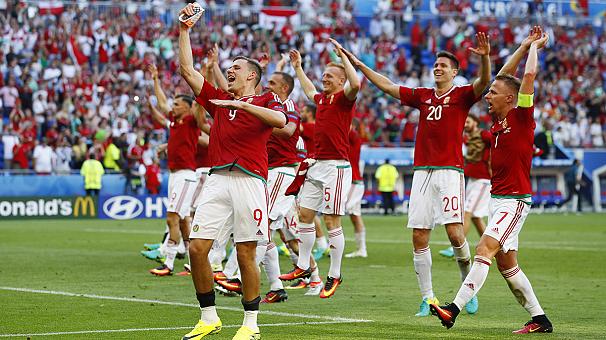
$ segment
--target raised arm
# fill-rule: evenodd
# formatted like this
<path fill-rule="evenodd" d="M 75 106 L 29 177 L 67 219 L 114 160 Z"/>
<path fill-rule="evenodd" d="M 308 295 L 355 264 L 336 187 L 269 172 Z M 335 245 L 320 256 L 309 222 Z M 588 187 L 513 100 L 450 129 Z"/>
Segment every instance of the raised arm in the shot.
<path fill-rule="evenodd" d="M 488 36 L 483 32 L 478 32 L 476 36 L 478 46 L 475 48 L 469 48 L 470 51 L 475 54 L 480 56 L 481 60 L 480 64 L 479 77 L 472 83 L 473 87 L 475 96 L 478 97 L 484 92 L 489 85 L 491 78 L 490 50 L 490 44 Z"/>
<path fill-rule="evenodd" d="M 544 47 L 549 39 L 549 36 L 544 32 L 541 37 L 537 40 L 533 41 L 528 52 L 528 56 L 523 77 L 520 88 L 520 94 L 530 95 L 534 93 L 534 82 L 538 69 L 538 50 Z"/>
<path fill-rule="evenodd" d="M 149 64 L 147 68 L 151 75 L 154 83 L 154 92 L 156 97 L 158 101 L 158 107 L 162 113 L 166 113 L 170 112 L 170 108 L 165 94 L 162 89 L 159 80 L 157 68 L 155 64 Z"/>
<path fill-rule="evenodd" d="M 219 45 L 215 44 L 208 54 L 209 70 L 218 88 L 223 90 L 227 92 L 228 90 L 228 82 L 220 67 L 219 63 L 218 54 L 218 46 Z"/>
<path fill-rule="evenodd" d="M 502 75 L 507 74 L 515 76 L 517 70 L 521 61 L 529 50 L 532 42 L 538 39 L 542 36 L 542 30 L 540 26 L 534 26 L 530 32 L 528 37 L 524 39 L 520 46 L 516 50 L 503 66 L 497 75 Z"/>
<path fill-rule="evenodd" d="M 315 87 L 311 81 L 307 76 L 304 71 L 302 67 L 301 55 L 300 55 L 299 51 L 293 49 L 289 53 L 291 64 L 295 71 L 297 77 L 305 94 L 309 100 L 313 101 L 317 91 Z"/>
<path fill-rule="evenodd" d="M 168 127 L 170 123 L 169 119 L 157 109 L 153 106 L 149 98 L 148 99 L 148 106 L 151 112 L 153 120 L 166 127 Z"/>
<path fill-rule="evenodd" d="M 283 53 L 282 52 L 280 61 L 277 63 L 276 68 L 276 72 L 283 72 L 284 68 L 285 68 L 287 63 L 289 59 L 289 57 L 287 53 Z"/>
<path fill-rule="evenodd" d="M 179 22 L 179 38 L 178 42 L 179 46 L 179 53 L 180 75 L 184 78 L 191 88 L 197 97 L 200 93 L 204 83 L 204 77 L 194 69 L 192 50 L 190 42 L 189 29 L 183 22 Z M 190 15 L 194 15 L 193 4 L 189 4 L 179 12 L 179 16 L 183 13 Z"/>
<path fill-rule="evenodd" d="M 331 38 L 329 40 L 333 45 L 338 55 L 342 60 L 348 82 L 344 88 L 344 92 L 347 98 L 351 100 L 355 99 L 360 88 L 360 81 L 356 73 L 355 69 L 352 65 L 349 59 L 343 52 L 343 47 L 335 40 Z"/>
<path fill-rule="evenodd" d="M 349 51 L 341 47 L 342 54 L 343 52 L 347 57 L 353 66 L 359 69 L 368 79 L 372 83 L 385 93 L 397 99 L 400 99 L 400 86 L 392 82 L 391 80 L 377 72 L 376 72 L 367 66 L 356 57 Z"/>
<path fill-rule="evenodd" d="M 210 100 L 210 102 L 220 107 L 227 108 L 231 110 L 242 110 L 246 111 L 256 117 L 264 123 L 270 126 L 279 128 L 283 128 L 287 122 L 285 114 L 282 112 L 267 108 L 251 104 L 243 101 L 233 100 Z"/>
<path fill-rule="evenodd" d="M 199 104 L 195 101 L 194 101 L 192 105 L 192 107 L 193 115 L 196 121 L 197 125 L 203 132 L 208 133 L 210 132 L 210 126 L 207 121 L 206 118 L 206 110 Z"/>

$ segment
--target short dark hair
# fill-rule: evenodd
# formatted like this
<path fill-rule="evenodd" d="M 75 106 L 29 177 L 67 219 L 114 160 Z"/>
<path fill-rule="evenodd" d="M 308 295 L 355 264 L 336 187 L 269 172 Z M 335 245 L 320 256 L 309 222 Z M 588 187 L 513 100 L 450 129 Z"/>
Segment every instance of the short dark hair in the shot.
<path fill-rule="evenodd" d="M 316 118 L 316 106 L 312 104 L 305 104 L 307 105 L 303 106 L 311 112 L 314 119 Z"/>
<path fill-rule="evenodd" d="M 507 74 L 500 74 L 502 75 L 498 75 L 495 77 L 495 81 L 499 80 L 505 83 L 505 85 L 512 89 L 516 94 L 520 91 L 521 83 L 520 79 L 516 78 L 515 76 Z"/>
<path fill-rule="evenodd" d="M 438 58 L 442 57 L 447 58 L 451 61 L 451 65 L 452 65 L 454 69 L 459 69 L 459 64 L 460 64 L 456 56 L 453 54 L 449 52 L 445 51 L 441 51 L 436 54 L 436 58 Z"/>
<path fill-rule="evenodd" d="M 192 96 L 185 94 L 179 94 L 175 96 L 175 99 L 180 99 L 184 101 L 190 106 L 192 106 L 194 100 Z"/>
<path fill-rule="evenodd" d="M 276 74 L 280 75 L 286 84 L 288 88 L 288 93 L 286 94 L 290 95 L 294 89 L 294 78 L 290 75 L 288 73 L 280 72 L 273 72 Z"/>
<path fill-rule="evenodd" d="M 255 87 L 260 83 L 262 75 L 262 67 L 260 63 L 258 61 L 248 57 L 242 56 L 236 56 L 232 61 L 234 62 L 238 60 L 245 60 L 248 64 L 249 68 L 250 68 L 256 73 L 255 82 Z"/>

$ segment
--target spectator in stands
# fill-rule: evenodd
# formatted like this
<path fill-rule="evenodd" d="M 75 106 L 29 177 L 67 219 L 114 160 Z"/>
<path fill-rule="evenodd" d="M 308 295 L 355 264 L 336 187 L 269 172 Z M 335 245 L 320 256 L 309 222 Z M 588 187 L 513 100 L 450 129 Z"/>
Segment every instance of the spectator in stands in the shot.
<path fill-rule="evenodd" d="M 16 86 L 15 78 L 11 76 L 8 80 L 7 84 L 0 88 L 0 97 L 2 98 L 3 108 L 3 117 L 6 118 L 10 116 L 8 115 L 12 112 L 16 105 L 16 103 L 19 98 L 19 92 Z"/>
<path fill-rule="evenodd" d="M 56 161 L 56 155 L 52 148 L 48 144 L 47 138 L 43 138 L 41 142 L 34 148 L 32 159 L 32 165 L 37 175 L 48 175 L 52 173 L 54 169 L 54 165 Z"/>
<path fill-rule="evenodd" d="M 152 163 L 146 166 L 145 173 L 145 184 L 149 194 L 155 195 L 159 194 L 161 184 L 160 169 L 160 163 L 158 158 L 154 156 Z"/>
<path fill-rule="evenodd" d="M 567 198 L 559 204 L 560 209 L 564 205 L 572 200 L 576 195 L 577 209 L 577 213 L 582 213 L 582 208 L 580 192 L 582 184 L 583 166 L 579 159 L 575 159 L 570 169 L 565 173 L 564 178 L 566 183 L 567 191 Z M 574 207 L 571 208 L 570 211 L 574 211 Z"/>
<path fill-rule="evenodd" d="M 13 130 L 11 125 L 7 123 L 3 128 L 2 140 L 4 156 L 4 169 L 12 169 L 13 157 L 13 152 L 14 148 L 19 142 L 19 138 Z"/>
<path fill-rule="evenodd" d="M 84 179 L 84 188 L 88 196 L 98 196 L 102 187 L 102 176 L 104 175 L 105 171 L 102 165 L 96 158 L 95 153 L 89 153 L 88 158 L 82 165 L 80 173 Z"/>
<path fill-rule="evenodd" d="M 59 175 L 66 175 L 71 173 L 72 148 L 69 143 L 67 137 L 62 137 L 58 142 L 58 144 L 55 150 L 56 159 L 55 166 L 55 173 Z"/>
<path fill-rule="evenodd" d="M 385 159 L 385 163 L 378 167 L 375 173 L 375 177 L 378 182 L 378 190 L 381 194 L 384 211 L 384 215 L 388 215 L 390 210 L 393 215 L 395 212 L 395 207 L 393 198 L 393 194 L 395 190 L 395 185 L 398 178 L 399 174 L 395 166 L 391 165 L 389 159 Z"/>
<path fill-rule="evenodd" d="M 113 143 L 113 138 L 109 137 L 108 142 L 105 152 L 103 163 L 105 169 L 120 172 L 121 170 L 121 164 L 123 163 L 121 160 L 121 152 L 119 148 Z"/>

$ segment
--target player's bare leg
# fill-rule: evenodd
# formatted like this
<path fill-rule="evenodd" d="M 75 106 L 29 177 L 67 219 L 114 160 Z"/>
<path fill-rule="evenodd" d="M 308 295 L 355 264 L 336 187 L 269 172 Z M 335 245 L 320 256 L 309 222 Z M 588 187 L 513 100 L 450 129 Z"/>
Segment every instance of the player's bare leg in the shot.
<path fill-rule="evenodd" d="M 459 223 L 446 224 L 446 231 L 449 239 L 453 248 L 454 255 L 460 270 L 461 276 L 461 280 L 463 281 L 469 272 L 471 265 L 471 258 L 470 253 L 469 246 L 466 240 L 464 231 L 463 224 Z"/>
<path fill-rule="evenodd" d="M 477 231 L 480 236 L 483 235 L 484 232 L 486 228 L 483 218 L 479 217 L 472 217 L 472 221 Z M 467 236 L 467 231 L 466 234 Z"/>
<path fill-rule="evenodd" d="M 260 277 L 258 267 L 256 261 L 256 254 L 257 242 L 241 242 L 236 244 L 238 263 L 240 270 L 242 281 L 242 291 L 243 295 L 242 302 L 244 309 L 244 320 L 243 325 L 258 333 L 257 318 L 259 309 L 260 297 Z"/>

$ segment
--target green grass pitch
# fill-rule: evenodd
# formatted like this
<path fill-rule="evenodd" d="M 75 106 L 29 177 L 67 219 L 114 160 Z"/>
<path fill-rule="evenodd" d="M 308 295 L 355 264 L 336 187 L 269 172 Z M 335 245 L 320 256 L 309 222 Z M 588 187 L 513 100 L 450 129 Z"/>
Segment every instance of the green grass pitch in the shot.
<path fill-rule="evenodd" d="M 156 264 L 138 255 L 143 243 L 159 241 L 165 223 L 158 220 L 118 221 L 84 220 L 4 221 L 0 222 L 0 247 L 2 258 L 0 269 L 0 337 L 28 334 L 34 339 L 178 339 L 192 327 L 200 316 L 190 277 L 154 277 L 146 271 Z M 511 331 L 523 325 L 530 317 L 515 300 L 494 265 L 479 296 L 480 310 L 476 316 L 461 315 L 453 329 L 445 330 L 435 317 L 415 318 L 420 298 L 412 265 L 411 232 L 405 229 L 405 217 L 387 217 L 367 216 L 366 221 L 369 257 L 365 259 L 343 259 L 344 282 L 334 297 L 327 300 L 303 296 L 304 291 L 289 291 L 289 300 L 285 303 L 262 306 L 259 318 L 263 339 L 504 339 L 521 337 L 511 335 Z M 529 215 L 521 235 L 520 265 L 531 281 L 542 305 L 554 324 L 554 334 L 533 336 L 554 339 L 597 339 L 606 337 L 606 328 L 602 315 L 606 310 L 606 266 L 606 219 L 604 215 L 590 214 L 581 216 Z M 443 228 L 436 228 L 432 240 L 434 290 L 441 301 L 451 301 L 460 284 L 458 269 L 454 261 L 441 258 L 437 252 L 447 244 Z M 226 328 L 210 339 L 231 339 L 242 320 L 240 299 L 217 295 L 218 312 Z M 346 220 L 347 252 L 354 250 L 353 229 Z M 319 263 L 322 277 L 326 276 L 329 261 L 326 257 Z M 290 269 L 289 259 L 281 257 L 282 272 Z M 469 241 L 474 245 L 479 239 L 473 230 Z M 262 294 L 267 291 L 266 279 L 262 272 Z M 80 332 L 71 334 L 39 335 L 34 334 Z M 177 269 L 181 268 L 183 261 L 177 261 Z"/>

